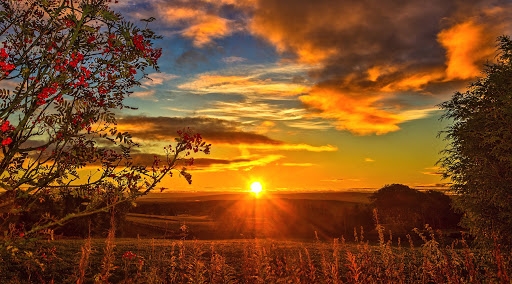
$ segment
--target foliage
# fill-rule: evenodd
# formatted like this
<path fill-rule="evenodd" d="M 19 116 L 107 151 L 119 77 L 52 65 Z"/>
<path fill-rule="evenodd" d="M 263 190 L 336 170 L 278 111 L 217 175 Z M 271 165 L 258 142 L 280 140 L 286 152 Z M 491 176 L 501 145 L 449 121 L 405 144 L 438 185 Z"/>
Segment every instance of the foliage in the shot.
<path fill-rule="evenodd" d="M 484 71 L 485 77 L 477 79 L 465 93 L 456 92 L 450 100 L 443 103 L 439 106 L 445 111 L 443 118 L 453 122 L 441 133 L 449 143 L 438 163 L 442 166 L 444 178 L 449 178 L 453 183 L 452 188 L 458 195 L 457 208 L 464 212 L 463 225 L 468 227 L 473 235 L 482 241 L 491 240 L 495 235 L 503 245 L 512 245 L 512 42 L 509 37 L 501 36 L 498 40 L 498 49 L 499 53 L 496 63 L 486 65 Z"/>
<path fill-rule="evenodd" d="M 139 145 L 133 141 L 129 133 L 117 131 L 115 112 L 128 107 L 124 102 L 132 87 L 139 85 L 140 80 L 147 77 L 147 68 L 158 69 L 157 63 L 162 51 L 153 47 L 153 42 L 160 37 L 147 27 L 142 29 L 127 21 L 109 7 L 109 0 L 6 0 L 0 2 L 0 87 L 0 142 L 0 189 L 0 212 L 1 216 L 0 227 L 10 226 L 9 234 L 16 231 L 20 236 L 32 234 L 66 223 L 73 219 L 104 212 L 149 192 L 167 175 L 175 169 L 179 160 L 199 151 L 209 153 L 210 146 L 203 141 L 200 135 L 186 129 L 178 133 L 179 138 L 166 149 L 166 160 L 160 161 L 156 156 L 153 165 L 137 165 L 132 162 L 130 151 Z M 183 168 L 178 172 L 191 183 L 191 175 Z"/>
<path fill-rule="evenodd" d="M 393 231 L 397 233 L 402 233 L 409 232 L 414 228 L 421 228 L 424 224 L 428 224 L 436 229 L 446 229 L 455 228 L 461 217 L 454 213 L 451 208 L 451 199 L 442 192 L 432 191 L 421 192 L 417 190 L 401 184 L 392 184 L 385 186 L 374 193 L 370 198 L 372 201 L 372 206 L 378 210 L 380 221 Z"/>
<path fill-rule="evenodd" d="M 427 190 L 426 192 L 422 192 L 425 199 L 422 203 L 421 209 L 422 209 L 424 221 L 423 224 L 428 224 L 432 227 L 436 229 L 451 229 L 458 228 L 458 225 L 461 219 L 461 214 L 457 213 L 453 207 L 454 202 L 451 197 L 442 192 L 433 190 Z"/>

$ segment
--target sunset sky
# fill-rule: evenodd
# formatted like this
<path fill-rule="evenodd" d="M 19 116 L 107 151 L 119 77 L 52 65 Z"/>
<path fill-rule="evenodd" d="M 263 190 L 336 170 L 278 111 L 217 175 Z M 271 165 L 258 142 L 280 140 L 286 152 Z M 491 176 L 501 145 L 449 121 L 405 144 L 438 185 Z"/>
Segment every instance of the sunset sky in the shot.
<path fill-rule="evenodd" d="M 163 49 L 159 73 L 153 73 L 133 94 L 127 104 L 140 108 L 135 111 L 123 111 L 119 117 L 119 128 L 130 131 L 143 146 L 141 154 L 163 154 L 163 147 L 175 137 L 177 129 L 188 126 L 200 133 L 212 146 L 212 155 L 196 157 L 192 186 L 176 176 L 165 183 L 174 190 L 249 190 L 250 181 L 259 180 L 267 190 L 323 190 L 378 189 L 386 184 L 401 183 L 414 187 L 443 184 L 435 164 L 446 142 L 436 136 L 449 122 L 438 121 L 441 114 L 436 105 L 450 98 L 456 90 L 463 91 L 480 75 L 484 63 L 494 59 L 498 35 L 512 35 L 512 2 L 484 0 L 461 1 L 451 0 L 414 1 L 374 0 L 335 1 L 331 0 L 181 0 L 123 0 L 113 7 L 132 21 L 142 24 L 138 19 L 156 17 L 150 27 L 165 38 L 155 44 Z M 136 155 L 136 160 L 153 155 Z"/>

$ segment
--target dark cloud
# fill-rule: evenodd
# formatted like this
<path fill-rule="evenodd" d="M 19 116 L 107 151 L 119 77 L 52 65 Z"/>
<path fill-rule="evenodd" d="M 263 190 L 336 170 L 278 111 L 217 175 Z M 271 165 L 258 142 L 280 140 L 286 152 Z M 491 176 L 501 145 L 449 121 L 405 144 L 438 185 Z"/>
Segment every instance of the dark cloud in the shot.
<path fill-rule="evenodd" d="M 240 123 L 213 118 L 199 117 L 158 117 L 136 116 L 126 116 L 118 119 L 118 127 L 123 131 L 127 131 L 137 138 L 148 140 L 172 141 L 177 135 L 178 130 L 189 127 L 194 131 L 201 134 L 205 140 L 211 143 L 240 144 L 259 144 L 282 145 L 283 142 L 275 140 L 263 135 L 250 132 L 242 132 Z"/>
<path fill-rule="evenodd" d="M 178 161 L 177 165 L 177 169 L 181 169 L 182 165 L 188 168 L 200 169 L 209 167 L 213 165 L 227 165 L 239 163 L 244 162 L 250 162 L 252 159 L 234 159 L 230 160 L 224 159 L 202 158 L 194 158 L 192 166 L 189 163 L 189 161 L 183 160 Z M 160 155 L 145 153 L 131 154 L 132 161 L 134 165 L 140 165 L 148 167 L 152 166 L 157 157 L 160 161 L 160 166 L 166 165 L 165 164 L 166 157 L 164 155 Z"/>
<path fill-rule="evenodd" d="M 175 61 L 178 66 L 183 67 L 193 68 L 197 68 L 199 64 L 202 64 L 208 62 L 208 60 L 207 56 L 200 52 L 196 50 L 189 50 L 184 52 L 179 56 L 177 57 Z"/>

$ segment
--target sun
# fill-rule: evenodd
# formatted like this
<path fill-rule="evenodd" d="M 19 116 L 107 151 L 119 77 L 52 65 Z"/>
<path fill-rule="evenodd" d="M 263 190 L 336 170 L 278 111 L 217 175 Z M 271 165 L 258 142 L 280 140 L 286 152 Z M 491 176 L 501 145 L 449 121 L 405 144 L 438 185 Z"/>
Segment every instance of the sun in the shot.
<path fill-rule="evenodd" d="M 257 181 L 253 182 L 252 182 L 250 186 L 251 190 L 251 192 L 255 194 L 256 195 L 260 194 L 262 192 L 263 188 L 261 183 Z"/>

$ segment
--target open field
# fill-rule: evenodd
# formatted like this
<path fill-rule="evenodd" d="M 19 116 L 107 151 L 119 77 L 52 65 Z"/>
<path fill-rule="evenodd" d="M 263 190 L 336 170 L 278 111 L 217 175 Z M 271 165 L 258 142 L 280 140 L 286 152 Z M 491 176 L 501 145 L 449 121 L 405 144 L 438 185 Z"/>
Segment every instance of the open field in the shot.
<path fill-rule="evenodd" d="M 257 198 L 249 192 L 241 193 L 171 193 L 155 194 L 139 199 L 136 207 L 131 210 L 120 229 L 120 234 L 125 237 L 139 237 L 181 239 L 181 238 L 206 240 L 211 239 L 239 239 L 252 238 L 311 239 L 315 237 L 315 231 L 322 239 L 330 239 L 344 235 L 352 235 L 354 227 L 365 226 L 372 226 L 373 221 L 367 208 L 369 193 L 349 192 L 284 193 L 275 193 L 267 192 Z"/>
<path fill-rule="evenodd" d="M 252 198 L 252 193 L 248 192 L 232 193 L 234 192 L 165 192 L 163 193 L 152 193 L 139 199 L 138 202 L 165 202 L 196 201 L 219 200 L 238 200 Z M 369 203 L 368 197 L 373 193 L 371 192 L 364 192 L 350 191 L 344 192 L 340 191 L 322 192 L 277 192 L 267 191 L 260 197 L 270 199 L 298 199 L 321 200 L 331 200 L 352 202 Z"/>
<path fill-rule="evenodd" d="M 360 231 L 357 243 L 336 239 L 326 242 L 315 240 L 301 242 L 269 239 L 204 241 L 195 240 L 116 239 L 112 238 L 100 239 L 46 241 L 34 243 L 16 244 L 0 254 L 0 283 L 234 283 L 510 283 L 510 255 L 504 255 L 497 246 L 493 251 L 470 250 L 463 241 L 447 244 L 430 236 L 424 237 L 422 242 L 413 244 L 406 241 L 398 242 L 385 239 L 384 231 L 380 230 L 381 241 L 376 245 L 368 245 Z"/>

